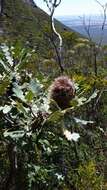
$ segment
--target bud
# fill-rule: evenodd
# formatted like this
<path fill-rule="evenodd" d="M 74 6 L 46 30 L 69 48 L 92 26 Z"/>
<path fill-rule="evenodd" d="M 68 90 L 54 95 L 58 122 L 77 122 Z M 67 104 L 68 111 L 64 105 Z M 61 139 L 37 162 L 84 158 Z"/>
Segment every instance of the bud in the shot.
<path fill-rule="evenodd" d="M 56 78 L 52 84 L 49 89 L 49 96 L 51 100 L 52 98 L 55 102 L 56 100 L 56 102 L 61 109 L 64 109 L 70 107 L 70 102 L 73 98 L 75 95 L 75 89 L 74 84 L 72 80 L 66 76 L 61 76 L 57 78 Z"/>

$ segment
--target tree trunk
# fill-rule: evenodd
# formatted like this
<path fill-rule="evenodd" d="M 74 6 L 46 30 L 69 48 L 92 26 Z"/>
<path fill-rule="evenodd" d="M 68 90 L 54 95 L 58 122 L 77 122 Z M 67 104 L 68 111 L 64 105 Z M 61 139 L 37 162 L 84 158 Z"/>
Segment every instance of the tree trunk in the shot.
<path fill-rule="evenodd" d="M 0 16 L 4 15 L 3 14 L 4 8 L 4 1 L 6 0 L 0 0 Z"/>

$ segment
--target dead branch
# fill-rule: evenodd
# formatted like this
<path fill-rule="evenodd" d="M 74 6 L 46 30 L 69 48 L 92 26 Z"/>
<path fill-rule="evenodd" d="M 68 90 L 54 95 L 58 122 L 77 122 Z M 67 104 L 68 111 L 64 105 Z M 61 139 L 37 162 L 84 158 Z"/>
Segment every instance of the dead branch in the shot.
<path fill-rule="evenodd" d="M 61 35 L 59 34 L 61 33 L 58 33 L 55 27 L 54 16 L 55 9 L 58 7 L 61 2 L 61 0 L 57 1 L 59 0 L 54 0 L 52 3 L 52 0 L 48 2 L 48 0 L 43 0 L 45 1 L 50 13 L 50 20 L 51 26 L 52 36 L 53 40 L 51 40 L 52 42 L 57 56 L 58 62 L 61 72 L 62 74 L 64 71 L 64 69 L 62 65 L 62 44 L 63 44 Z M 58 37 L 59 41 L 59 47 L 58 49 L 54 41 L 54 35 L 56 35 Z"/>
<path fill-rule="evenodd" d="M 103 5 L 104 4 L 99 3 L 101 2 L 97 0 L 95 0 L 100 6 L 102 8 L 103 16 L 103 20 L 101 28 L 102 32 L 99 44 L 99 48 L 101 46 L 103 39 L 104 34 L 104 30 L 107 18 L 107 14 L 106 16 L 107 12 L 107 3 Z"/>

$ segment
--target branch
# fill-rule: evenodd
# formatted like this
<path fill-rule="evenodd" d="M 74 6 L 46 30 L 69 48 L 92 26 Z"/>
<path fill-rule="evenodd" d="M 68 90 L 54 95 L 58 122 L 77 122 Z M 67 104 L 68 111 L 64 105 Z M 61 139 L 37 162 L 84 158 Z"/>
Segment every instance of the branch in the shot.
<path fill-rule="evenodd" d="M 48 0 L 43 0 L 45 1 L 48 8 L 50 12 L 50 20 L 51 24 L 52 38 L 54 38 L 54 34 L 55 35 L 58 37 L 59 41 L 59 46 L 58 50 L 57 47 L 54 41 L 54 39 L 52 39 L 51 40 L 55 49 L 56 55 L 57 55 L 58 63 L 59 66 L 62 74 L 64 71 L 64 69 L 62 65 L 62 44 L 63 44 L 61 35 L 56 31 L 54 20 L 54 15 L 55 9 L 61 2 L 61 0 L 59 0 L 57 3 L 57 0 L 53 0 L 55 1 L 53 3 L 52 0 L 48 2 Z M 50 3 L 51 5 L 52 6 L 49 5 Z"/>
<path fill-rule="evenodd" d="M 92 38 L 90 32 L 91 23 L 91 19 L 90 17 L 88 21 L 88 25 L 87 26 L 86 21 L 85 16 L 79 18 L 82 19 L 84 28 L 86 32 L 86 33 L 88 36 L 90 43 L 92 40 Z"/>
<path fill-rule="evenodd" d="M 55 4 L 55 7 L 59 6 L 61 2 L 61 0 L 59 0 L 58 4 L 56 0 Z"/>
<path fill-rule="evenodd" d="M 101 1 L 95 0 L 100 6 L 102 8 L 103 12 L 103 20 L 101 29 L 102 31 L 101 38 L 99 44 L 99 48 L 101 46 L 103 38 L 104 32 L 104 28 L 106 23 L 107 15 L 106 17 L 107 7 L 107 3 L 104 5 L 99 2 Z"/>

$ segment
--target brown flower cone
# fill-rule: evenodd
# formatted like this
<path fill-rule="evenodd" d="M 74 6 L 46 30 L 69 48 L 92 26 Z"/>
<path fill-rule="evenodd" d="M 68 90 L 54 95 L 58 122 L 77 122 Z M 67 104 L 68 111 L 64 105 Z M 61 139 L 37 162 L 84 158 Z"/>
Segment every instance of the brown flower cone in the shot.
<path fill-rule="evenodd" d="M 75 95 L 75 89 L 74 84 L 72 80 L 66 76 L 61 76 L 57 78 L 56 78 L 50 87 L 49 92 L 50 99 L 53 99 L 55 102 L 56 100 L 56 102 L 61 109 L 66 109 L 64 108 L 70 107 L 70 102 L 73 98 Z"/>

